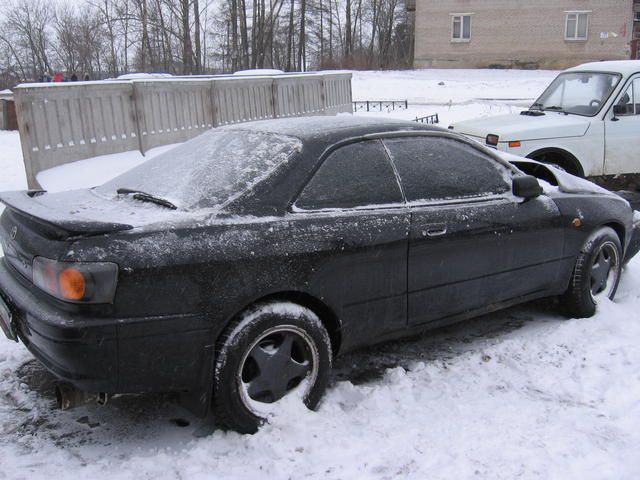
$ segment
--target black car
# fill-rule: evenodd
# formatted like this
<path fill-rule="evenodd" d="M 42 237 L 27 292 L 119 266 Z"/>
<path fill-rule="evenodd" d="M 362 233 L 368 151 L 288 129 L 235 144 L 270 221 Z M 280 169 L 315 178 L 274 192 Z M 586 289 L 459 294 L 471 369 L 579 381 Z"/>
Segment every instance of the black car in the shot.
<path fill-rule="evenodd" d="M 559 296 L 568 314 L 580 317 L 592 315 L 600 298 L 614 298 L 624 261 L 637 252 L 638 223 L 626 201 L 587 182 L 533 161 L 506 162 L 499 154 L 452 132 L 412 123 L 375 121 L 351 117 L 268 120 L 212 130 L 94 189 L 55 193 L 36 191 L 2 193 L 0 199 L 7 206 L 0 220 L 0 235 L 5 256 L 0 262 L 0 322 L 9 338 L 18 338 L 56 377 L 85 391 L 112 393 L 163 391 L 183 392 L 203 414 L 211 407 L 220 424 L 244 432 L 254 432 L 276 402 L 291 391 L 300 395 L 311 409 L 317 405 L 325 388 L 333 356 L 357 347 L 410 334 L 541 297 Z"/>

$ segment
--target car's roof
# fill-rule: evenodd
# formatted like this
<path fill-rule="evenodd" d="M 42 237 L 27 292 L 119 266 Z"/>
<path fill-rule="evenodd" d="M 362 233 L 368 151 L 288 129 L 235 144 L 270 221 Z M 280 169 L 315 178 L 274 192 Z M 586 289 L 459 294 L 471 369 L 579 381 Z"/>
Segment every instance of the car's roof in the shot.
<path fill-rule="evenodd" d="M 433 131 L 442 129 L 432 126 L 408 121 L 365 117 L 350 115 L 341 115 L 337 116 L 326 116 L 296 117 L 264 120 L 223 127 L 225 129 L 272 133 L 295 137 L 305 141 L 320 140 L 334 143 L 348 138 L 379 133 L 403 131 Z"/>
<path fill-rule="evenodd" d="M 567 70 L 568 71 L 592 71 L 615 72 L 628 76 L 640 72 L 640 60 L 622 60 L 620 61 L 610 61 L 592 62 L 576 66 Z"/>

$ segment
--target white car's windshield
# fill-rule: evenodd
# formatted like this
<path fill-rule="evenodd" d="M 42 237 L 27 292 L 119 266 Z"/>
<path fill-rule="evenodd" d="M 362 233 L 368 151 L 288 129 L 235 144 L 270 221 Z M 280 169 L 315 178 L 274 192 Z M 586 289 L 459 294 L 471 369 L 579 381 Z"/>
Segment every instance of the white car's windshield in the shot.
<path fill-rule="evenodd" d="M 582 72 L 567 72 L 559 75 L 530 108 L 536 110 L 555 111 L 586 116 L 593 116 L 597 114 L 609 97 L 619 81 L 621 75 L 606 73 Z"/>

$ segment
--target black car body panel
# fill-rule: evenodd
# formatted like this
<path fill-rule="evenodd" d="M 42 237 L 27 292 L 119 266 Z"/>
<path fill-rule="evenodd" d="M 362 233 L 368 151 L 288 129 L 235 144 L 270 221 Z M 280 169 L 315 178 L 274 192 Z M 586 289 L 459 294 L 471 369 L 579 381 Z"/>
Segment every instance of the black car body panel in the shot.
<path fill-rule="evenodd" d="M 381 149 L 386 138 L 445 138 L 465 145 L 494 160 L 506 176 L 523 175 L 492 151 L 448 131 L 404 122 L 378 122 L 349 118 L 257 122 L 231 127 L 224 131 L 271 132 L 298 138 L 303 147 L 293 152 L 289 160 L 256 185 L 234 197 L 221 208 L 170 211 L 156 205 L 141 205 L 130 199 L 108 198 L 102 193 L 89 190 L 51 194 L 4 194 L 0 197 L 8 206 L 0 219 L 0 237 L 6 257 L 0 259 L 0 294 L 14 312 L 14 326 L 25 345 L 58 377 L 86 390 L 108 392 L 191 391 L 203 411 L 208 407 L 216 344 L 224 328 L 245 308 L 267 298 L 291 299 L 316 311 L 329 330 L 335 353 L 448 323 L 535 298 L 560 294 L 566 289 L 579 250 L 593 229 L 610 224 L 629 246 L 634 230 L 631 210 L 625 201 L 604 192 L 572 193 L 556 189 L 526 201 L 507 193 L 479 198 L 422 202 L 403 201 L 383 206 L 365 205 L 361 208 L 305 210 L 296 207 L 296 198 L 331 154 L 344 146 L 368 140 Z M 59 301 L 32 285 L 30 266 L 36 256 L 71 262 L 113 262 L 119 266 L 115 299 L 111 304 L 80 305 Z M 116 203 L 118 215 L 101 207 Z M 573 218 L 581 218 L 581 228 L 572 227 Z M 147 218 L 139 209 L 154 213 Z M 72 206 L 82 204 L 81 214 Z"/>

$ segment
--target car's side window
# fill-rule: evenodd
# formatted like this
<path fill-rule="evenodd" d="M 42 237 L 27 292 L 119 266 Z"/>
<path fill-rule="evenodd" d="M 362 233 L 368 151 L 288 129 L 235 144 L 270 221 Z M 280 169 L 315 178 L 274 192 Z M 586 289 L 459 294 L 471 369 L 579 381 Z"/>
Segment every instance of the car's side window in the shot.
<path fill-rule="evenodd" d="M 438 137 L 408 137 L 384 140 L 400 177 L 407 201 L 412 202 L 442 200 L 478 197 L 504 193 L 511 189 L 506 178 L 507 169 L 487 155 L 463 142 L 448 138 Z"/>
<path fill-rule="evenodd" d="M 403 203 L 403 197 L 392 166 L 380 141 L 375 140 L 359 142 L 340 147 L 329 155 L 301 193 L 295 203 L 295 207 L 304 210 L 313 210 L 333 208 L 351 208 L 390 204 Z"/>
<path fill-rule="evenodd" d="M 631 83 L 627 89 L 622 95 L 616 105 L 615 114 L 621 116 L 640 115 L 640 78 L 635 78 Z"/>

